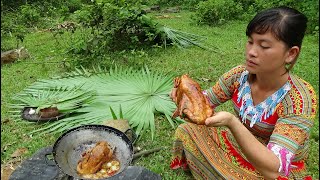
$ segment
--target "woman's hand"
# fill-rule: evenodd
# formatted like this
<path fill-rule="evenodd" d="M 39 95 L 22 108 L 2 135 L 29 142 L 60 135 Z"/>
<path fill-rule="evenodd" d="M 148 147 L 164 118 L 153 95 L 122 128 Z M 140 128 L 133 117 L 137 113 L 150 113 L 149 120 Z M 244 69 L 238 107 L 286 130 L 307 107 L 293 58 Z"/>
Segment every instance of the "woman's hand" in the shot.
<path fill-rule="evenodd" d="M 233 122 L 237 121 L 237 119 L 234 115 L 230 113 L 225 111 L 221 111 L 214 114 L 213 116 L 206 119 L 205 124 L 208 126 L 224 126 L 231 127 L 233 123 Z"/>

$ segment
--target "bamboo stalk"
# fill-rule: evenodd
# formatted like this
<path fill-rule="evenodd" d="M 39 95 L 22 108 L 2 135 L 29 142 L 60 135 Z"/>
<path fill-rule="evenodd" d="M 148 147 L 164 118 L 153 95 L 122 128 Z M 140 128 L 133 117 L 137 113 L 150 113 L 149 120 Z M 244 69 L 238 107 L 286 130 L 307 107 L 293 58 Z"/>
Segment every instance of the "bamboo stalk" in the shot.
<path fill-rule="evenodd" d="M 133 159 L 136 159 L 142 156 L 145 156 L 150 154 L 161 150 L 162 148 L 163 150 L 163 147 L 160 147 L 156 148 L 148 150 L 141 151 L 137 153 L 136 152 L 133 156 Z"/>

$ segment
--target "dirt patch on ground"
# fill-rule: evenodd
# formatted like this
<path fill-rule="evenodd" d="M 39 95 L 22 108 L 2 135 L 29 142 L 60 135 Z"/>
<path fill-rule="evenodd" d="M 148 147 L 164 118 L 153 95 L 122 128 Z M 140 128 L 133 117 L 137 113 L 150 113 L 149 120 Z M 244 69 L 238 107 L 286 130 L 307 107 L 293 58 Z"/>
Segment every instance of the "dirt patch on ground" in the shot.
<path fill-rule="evenodd" d="M 21 163 L 21 159 L 19 158 L 15 159 L 13 159 L 4 164 L 1 164 L 1 180 L 9 180 L 9 178 L 12 173 Z"/>

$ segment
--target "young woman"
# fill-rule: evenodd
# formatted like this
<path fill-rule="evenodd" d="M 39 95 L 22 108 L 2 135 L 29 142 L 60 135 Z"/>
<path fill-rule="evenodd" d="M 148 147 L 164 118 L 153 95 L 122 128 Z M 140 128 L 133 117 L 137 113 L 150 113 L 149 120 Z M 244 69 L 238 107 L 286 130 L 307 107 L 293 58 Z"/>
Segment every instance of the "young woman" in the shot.
<path fill-rule="evenodd" d="M 308 154 L 308 142 L 312 126 L 316 115 L 317 103 L 316 93 L 309 83 L 290 72 L 299 55 L 306 28 L 307 20 L 306 16 L 294 9 L 286 7 L 279 7 L 265 10 L 257 14 L 248 24 L 246 32 L 248 39 L 246 46 L 246 64 L 235 67 L 221 76 L 216 84 L 211 88 L 203 92 L 213 108 L 229 100 L 233 102 L 236 115 L 223 111 L 217 112 L 211 117 L 206 120 L 205 125 L 198 125 L 190 123 L 181 124 L 176 130 L 173 151 L 173 157 L 170 167 L 175 169 L 180 167 L 191 170 L 193 176 L 197 179 L 305 179 L 312 179 L 306 172 L 306 166 L 305 161 Z M 175 98 L 175 88 L 170 95 Z"/>

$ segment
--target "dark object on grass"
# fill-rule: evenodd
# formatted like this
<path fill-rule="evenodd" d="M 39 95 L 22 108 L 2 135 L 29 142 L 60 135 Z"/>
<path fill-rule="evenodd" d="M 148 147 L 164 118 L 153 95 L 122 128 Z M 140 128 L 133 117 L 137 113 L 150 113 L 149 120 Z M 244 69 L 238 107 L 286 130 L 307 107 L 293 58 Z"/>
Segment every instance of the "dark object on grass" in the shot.
<path fill-rule="evenodd" d="M 33 114 L 28 113 L 33 110 L 35 111 L 38 108 L 36 107 L 26 107 L 22 110 L 21 117 L 22 119 L 33 122 L 45 122 L 58 120 L 63 118 L 67 115 L 62 113 L 55 115 L 57 116 L 51 117 L 43 117 L 42 115 L 42 117 L 35 113 Z"/>
<path fill-rule="evenodd" d="M 174 7 L 168 8 L 162 11 L 164 13 L 179 13 L 181 9 L 178 5 L 177 7 Z"/>
<path fill-rule="evenodd" d="M 153 5 L 155 6 L 151 6 L 147 8 L 146 8 L 142 10 L 146 13 L 149 13 L 155 11 L 160 11 L 160 6 L 158 5 Z"/>
<path fill-rule="evenodd" d="M 40 117 L 45 118 L 50 118 L 55 117 L 59 115 L 59 111 L 57 107 L 47 107 L 49 108 L 44 108 L 39 110 L 39 113 Z"/>
<path fill-rule="evenodd" d="M 24 48 L 24 47 L 20 47 L 22 48 L 10 50 L 5 52 L 1 52 L 1 65 L 5 64 L 12 63 L 18 59 L 24 59 L 30 57 L 29 53 L 28 53 L 27 49 Z"/>

